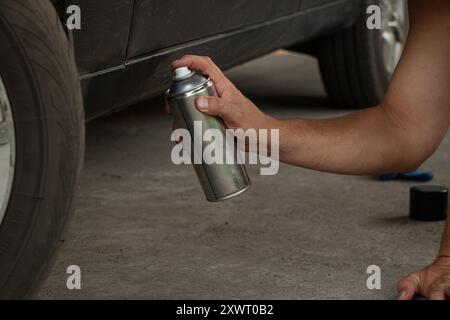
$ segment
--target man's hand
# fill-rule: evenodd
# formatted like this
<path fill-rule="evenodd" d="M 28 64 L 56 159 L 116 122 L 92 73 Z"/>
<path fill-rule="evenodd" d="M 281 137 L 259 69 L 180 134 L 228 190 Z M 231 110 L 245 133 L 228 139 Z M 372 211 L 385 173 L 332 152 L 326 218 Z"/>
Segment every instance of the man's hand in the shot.
<path fill-rule="evenodd" d="M 228 128 L 232 129 L 241 128 L 245 130 L 249 128 L 259 129 L 271 127 L 271 123 L 277 121 L 263 113 L 232 84 L 231 82 L 213 62 L 210 58 L 206 57 L 187 55 L 172 63 L 173 68 L 187 67 L 197 71 L 210 78 L 215 85 L 218 97 L 200 97 L 196 99 L 196 105 L 199 111 L 209 115 L 221 117 L 224 121 Z M 170 107 L 166 105 L 167 112 L 170 113 Z"/>
<path fill-rule="evenodd" d="M 433 264 L 419 271 L 412 273 L 398 282 L 398 300 L 411 300 L 417 294 L 431 300 L 441 300 L 450 299 L 450 256 L 439 256 Z"/>

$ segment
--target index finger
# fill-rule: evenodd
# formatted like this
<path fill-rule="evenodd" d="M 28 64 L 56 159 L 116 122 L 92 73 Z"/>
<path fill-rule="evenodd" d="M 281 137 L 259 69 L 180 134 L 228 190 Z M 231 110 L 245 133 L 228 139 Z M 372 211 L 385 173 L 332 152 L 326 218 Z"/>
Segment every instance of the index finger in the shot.
<path fill-rule="evenodd" d="M 221 96 L 225 90 L 226 87 L 230 82 L 219 68 L 209 57 L 192 55 L 185 55 L 180 59 L 172 62 L 172 68 L 188 67 L 188 68 L 200 71 L 204 75 L 209 76 L 214 83 L 216 88 L 218 95 Z"/>

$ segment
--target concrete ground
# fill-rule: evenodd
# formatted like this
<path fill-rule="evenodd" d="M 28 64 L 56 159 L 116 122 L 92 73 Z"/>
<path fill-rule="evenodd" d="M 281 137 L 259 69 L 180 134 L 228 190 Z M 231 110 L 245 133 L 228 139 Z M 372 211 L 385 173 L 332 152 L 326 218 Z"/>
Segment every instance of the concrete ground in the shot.
<path fill-rule="evenodd" d="M 444 223 L 418 223 L 408 219 L 409 182 L 380 182 L 370 177 L 351 177 L 315 172 L 282 164 L 277 176 L 260 176 L 258 166 L 248 167 L 253 185 L 244 195 L 222 203 L 207 204 L 191 167 L 177 167 L 171 163 L 170 152 L 173 145 L 169 140 L 171 119 L 163 114 L 163 102 L 157 99 L 91 123 L 87 126 L 87 153 L 75 214 L 64 239 L 54 268 L 37 298 L 62 299 L 98 298 L 136 299 L 390 299 L 395 297 L 395 284 L 401 277 L 431 262 L 435 256 Z M 340 114 L 326 98 L 318 73 L 316 61 L 309 57 L 278 52 L 232 70 L 229 74 L 238 87 L 268 113 L 281 117 L 328 117 Z M 436 153 L 422 168 L 433 170 L 436 177 L 434 184 L 450 185 L 450 134 Z M 66 287 L 66 268 L 74 263 L 82 269 L 82 290 L 70 292 Z M 381 267 L 382 290 L 368 290 L 366 286 L 366 268 L 373 264 Z"/>

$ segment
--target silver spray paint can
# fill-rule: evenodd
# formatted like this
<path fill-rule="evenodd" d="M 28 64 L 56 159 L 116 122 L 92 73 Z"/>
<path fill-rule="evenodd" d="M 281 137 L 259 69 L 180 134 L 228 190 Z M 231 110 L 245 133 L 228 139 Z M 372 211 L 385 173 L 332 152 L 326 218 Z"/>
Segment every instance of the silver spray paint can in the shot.
<path fill-rule="evenodd" d="M 237 149 L 236 143 L 227 144 L 226 133 L 227 128 L 223 121 L 219 118 L 206 115 L 197 110 L 195 105 L 195 101 L 198 96 L 215 96 L 217 95 L 213 82 L 209 79 L 187 68 L 180 68 L 175 71 L 176 75 L 173 79 L 173 84 L 166 92 L 166 97 L 174 116 L 177 127 L 186 129 L 190 132 L 191 140 L 191 160 L 198 178 L 208 201 L 215 202 L 228 199 L 238 195 L 248 189 L 250 185 L 250 181 L 246 171 L 245 166 L 238 161 L 240 154 Z M 225 161 L 218 163 L 208 164 L 203 161 L 202 150 L 205 150 L 206 146 L 215 142 L 204 142 L 202 136 L 198 138 L 198 130 L 194 130 L 194 123 L 196 123 L 198 129 L 199 120 L 201 123 L 203 133 L 209 129 L 216 129 L 221 132 L 223 144 L 222 143 L 224 157 L 232 157 L 234 161 Z M 201 164 L 196 164 L 194 158 L 202 159 Z M 193 142 L 197 138 L 197 143 Z M 200 140 L 200 147 L 198 142 Z"/>

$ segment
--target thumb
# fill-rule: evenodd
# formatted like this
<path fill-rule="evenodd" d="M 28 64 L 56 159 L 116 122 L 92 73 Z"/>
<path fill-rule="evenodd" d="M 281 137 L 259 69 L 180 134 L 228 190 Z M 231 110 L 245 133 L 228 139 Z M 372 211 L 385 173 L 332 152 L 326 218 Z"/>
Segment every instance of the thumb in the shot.
<path fill-rule="evenodd" d="M 411 300 L 413 299 L 415 294 L 419 292 L 419 279 L 417 274 L 416 273 L 412 273 L 398 282 L 397 288 L 398 296 L 397 295 L 398 300 Z"/>
<path fill-rule="evenodd" d="M 223 117 L 224 114 L 226 110 L 226 106 L 225 102 L 221 98 L 213 96 L 201 96 L 196 99 L 196 105 L 199 111 L 209 115 Z"/>

